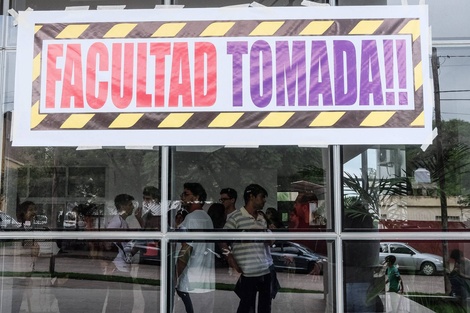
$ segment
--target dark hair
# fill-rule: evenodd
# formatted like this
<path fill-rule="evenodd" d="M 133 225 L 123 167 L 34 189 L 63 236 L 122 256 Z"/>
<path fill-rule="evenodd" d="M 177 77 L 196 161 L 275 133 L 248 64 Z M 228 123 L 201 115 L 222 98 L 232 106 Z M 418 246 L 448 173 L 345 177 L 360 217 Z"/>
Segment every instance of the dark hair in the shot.
<path fill-rule="evenodd" d="M 133 201 L 134 199 L 134 197 L 130 195 L 126 194 L 120 194 L 116 196 L 114 200 L 115 206 L 119 211 L 121 207 L 123 205 L 124 205 L 130 201 Z"/>
<path fill-rule="evenodd" d="M 98 212 L 98 206 L 94 203 L 89 203 L 85 204 L 79 204 L 77 210 L 79 214 L 85 217 L 88 217 L 96 215 Z"/>
<path fill-rule="evenodd" d="M 463 256 L 463 252 L 462 251 L 458 249 L 453 249 L 455 250 L 452 250 L 450 254 L 450 258 L 455 260 L 456 262 L 460 262 L 461 257 Z"/>
<path fill-rule="evenodd" d="M 299 194 L 298 198 L 298 202 L 303 204 L 313 202 L 318 202 L 318 197 L 313 193 L 301 193 L 303 194 Z"/>
<path fill-rule="evenodd" d="M 221 228 L 223 228 L 226 222 L 225 209 L 224 205 L 220 203 L 213 203 L 209 208 L 207 212 L 211 219 L 212 220 L 214 229 Z"/>
<path fill-rule="evenodd" d="M 145 196 L 149 196 L 153 199 L 160 201 L 160 193 L 159 189 L 153 186 L 145 186 L 143 190 L 143 195 Z"/>
<path fill-rule="evenodd" d="M 390 262 L 393 265 L 396 261 L 396 257 L 393 255 L 388 255 L 385 259 L 386 262 Z"/>
<path fill-rule="evenodd" d="M 279 214 L 278 210 L 273 207 L 268 207 L 266 210 L 266 214 L 271 214 L 275 216 L 278 216 Z"/>
<path fill-rule="evenodd" d="M 16 212 L 17 221 L 23 224 L 25 221 L 25 217 L 29 207 L 30 206 L 36 204 L 32 201 L 25 201 L 19 205 Z"/>
<path fill-rule="evenodd" d="M 237 200 L 237 191 L 235 189 L 231 188 L 223 188 L 220 192 L 220 194 L 227 194 L 229 198 Z"/>
<path fill-rule="evenodd" d="M 269 226 L 269 224 L 270 224 L 274 225 L 275 228 L 283 228 L 284 226 L 282 222 L 282 219 L 281 215 L 278 210 L 273 207 L 268 207 L 266 210 L 266 218 Z"/>
<path fill-rule="evenodd" d="M 205 190 L 201 184 L 200 183 L 196 183 L 189 182 L 185 183 L 184 184 L 184 189 L 188 189 L 193 195 L 198 197 L 198 199 L 203 205 L 207 198 L 207 194 Z"/>
<path fill-rule="evenodd" d="M 268 194 L 267 191 L 261 186 L 257 184 L 251 184 L 247 186 L 244 191 L 244 198 L 245 204 L 247 204 L 250 197 L 250 195 L 253 195 L 255 197 L 259 194 L 264 194 L 267 198 Z"/>

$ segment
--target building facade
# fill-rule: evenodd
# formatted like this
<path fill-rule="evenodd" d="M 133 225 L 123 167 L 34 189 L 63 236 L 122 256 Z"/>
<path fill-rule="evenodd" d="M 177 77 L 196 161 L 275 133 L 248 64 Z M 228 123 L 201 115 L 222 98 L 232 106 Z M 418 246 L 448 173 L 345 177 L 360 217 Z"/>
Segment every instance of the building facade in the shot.
<path fill-rule="evenodd" d="M 256 143 L 251 133 L 244 138 L 233 138 L 233 134 L 221 132 L 214 144 L 204 144 L 207 134 L 196 129 L 180 134 L 177 129 L 159 134 L 178 139 L 169 144 L 152 144 L 166 141 L 143 132 L 141 140 L 122 143 L 122 133 L 113 132 L 102 140 L 89 134 L 80 140 L 85 144 L 70 144 L 74 139 L 66 129 L 51 141 L 38 142 L 15 130 L 22 121 L 19 99 L 23 83 L 14 69 L 22 69 L 22 63 L 17 24 L 23 22 L 17 13 L 29 8 L 56 16 L 51 11 L 63 12 L 104 10 L 106 16 L 125 16 L 126 10 L 141 9 L 155 10 L 194 9 L 201 16 L 209 8 L 249 6 L 244 1 L 163 1 L 158 3 L 143 1 L 25 1 L 2 1 L 1 46 L 2 154 L 0 233 L 1 274 L 0 312 L 188 312 L 188 297 L 196 312 L 236 312 L 241 298 L 233 291 L 241 274 L 229 266 L 224 245 L 230 246 L 234 255 L 238 244 L 265 245 L 266 264 L 274 264 L 280 288 L 272 301 L 271 312 L 395 312 L 400 309 L 405 311 L 442 312 L 452 309 L 468 312 L 466 295 L 455 294 L 456 287 L 449 275 L 456 266 L 451 252 L 457 250 L 470 259 L 468 211 L 470 203 L 470 138 L 466 104 L 470 101 L 467 75 L 470 70 L 470 23 L 465 16 L 470 7 L 465 0 L 440 1 L 436 0 L 326 0 L 313 3 L 298 0 L 253 2 L 250 7 L 314 7 L 319 10 L 347 6 L 351 11 L 367 5 L 406 12 L 410 7 L 427 5 L 429 11 L 430 39 L 428 78 L 433 107 L 431 143 L 416 144 L 402 132 L 377 144 L 360 138 L 355 143 L 328 144 L 343 141 L 315 138 L 315 130 L 300 131 L 297 138 L 286 138 L 275 131 L 268 133 L 269 142 Z M 259 206 L 266 216 L 270 231 L 255 229 L 232 231 L 216 229 L 215 210 L 241 209 L 250 199 L 250 184 L 262 185 L 266 202 Z M 389 293 L 382 263 L 384 256 L 380 243 L 391 242 L 406 243 L 412 252 L 389 251 L 397 257 L 405 288 L 404 293 Z M 213 228 L 203 229 L 190 223 L 195 202 L 213 218 Z M 30 112 L 24 123 L 40 125 L 48 130 L 58 122 Z M 210 276 L 197 275 L 196 285 L 187 282 L 186 296 L 180 294 L 183 279 L 192 279 L 194 273 L 205 273 L 209 265 Z M 111 121 L 104 117 L 95 124 L 86 124 L 89 129 Z M 184 248 L 189 246 L 192 254 L 182 264 Z M 30 93 L 31 81 L 24 81 L 25 93 Z M 312 138 L 312 144 L 298 144 L 304 138 Z M 66 116 L 59 114 L 59 123 L 66 123 Z M 68 82 L 74 90 L 78 83 L 72 79 Z M 186 183 L 199 183 L 204 192 L 194 185 Z M 19 146 L 14 140 L 29 142 Z M 187 223 L 180 223 L 186 212 Z"/>

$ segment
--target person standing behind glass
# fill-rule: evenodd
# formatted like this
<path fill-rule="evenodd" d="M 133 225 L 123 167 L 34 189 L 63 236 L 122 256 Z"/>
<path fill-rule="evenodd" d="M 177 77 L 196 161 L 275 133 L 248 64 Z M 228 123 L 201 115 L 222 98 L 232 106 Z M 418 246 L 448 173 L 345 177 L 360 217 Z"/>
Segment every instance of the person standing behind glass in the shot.
<path fill-rule="evenodd" d="M 228 220 L 230 217 L 237 209 L 235 205 L 237 200 L 237 193 L 235 189 L 231 188 L 223 188 L 220 192 L 220 197 L 219 202 L 224 205 L 225 209 L 226 220 Z"/>
<path fill-rule="evenodd" d="M 270 313 L 272 300 L 271 285 L 271 274 L 269 260 L 267 253 L 267 242 L 257 241 L 247 241 L 249 242 L 233 243 L 232 251 L 230 251 L 227 245 L 221 245 L 228 262 L 237 272 L 241 273 L 235 292 L 239 296 L 240 302 L 236 313 L 255 313 L 256 299 L 258 294 L 258 313 Z M 238 230 L 267 231 L 267 224 L 263 215 L 259 213 L 263 208 L 266 202 L 267 192 L 262 186 L 255 184 L 251 184 L 245 188 L 244 195 L 245 206 L 232 215 L 225 224 L 224 229 L 231 230 Z"/>
<path fill-rule="evenodd" d="M 273 208 L 274 207 L 270 207 L 266 209 L 266 211 L 265 216 L 268 224 L 268 228 L 271 229 L 283 229 L 284 227 L 281 216 L 277 209 Z"/>
<path fill-rule="evenodd" d="M 183 301 L 187 313 L 208 313 L 213 312 L 214 302 L 215 278 L 214 249 L 214 243 L 206 242 L 182 242 L 177 254 L 176 269 L 176 291 L 178 295 Z M 182 207 L 189 212 L 182 223 L 180 228 L 182 231 L 193 230 L 200 230 L 213 229 L 213 225 L 211 217 L 202 209 L 207 197 L 206 192 L 200 183 L 185 183 L 183 192 L 181 195 Z M 191 294 L 197 294 L 197 297 L 191 297 Z"/>
<path fill-rule="evenodd" d="M 158 225 L 156 228 L 152 226 L 152 227 L 160 231 L 161 223 L 161 204 L 160 193 L 159 189 L 153 186 L 146 186 L 143 190 L 143 200 L 142 207 L 137 208 L 134 214 L 139 224 L 143 228 L 148 229 L 149 227 L 145 225 L 147 218 L 152 218 L 152 225 Z"/>
<path fill-rule="evenodd" d="M 214 229 L 220 229 L 224 226 L 226 221 L 225 208 L 221 203 L 214 203 L 208 208 L 207 213 L 210 217 L 213 223 Z"/>
<path fill-rule="evenodd" d="M 131 268 L 131 261 L 132 257 L 131 252 L 132 248 L 129 242 L 115 242 L 114 244 L 118 249 L 117 255 L 113 261 L 114 268 L 110 269 L 108 278 L 109 286 L 108 290 L 109 292 L 106 308 L 106 313 L 127 313 L 132 312 L 134 299 L 133 292 L 133 285 L 128 283 L 120 282 L 114 282 L 115 278 L 114 274 L 120 273 L 120 276 L 131 278 L 130 272 Z M 134 197 L 127 194 L 118 194 L 114 200 L 115 206 L 118 214 L 112 217 L 107 226 L 107 229 L 121 229 L 128 230 L 129 226 L 126 220 L 134 211 Z"/>
<path fill-rule="evenodd" d="M 403 286 L 403 282 L 400 275 L 399 271 L 396 265 L 395 266 L 396 258 L 394 255 L 388 255 L 385 259 L 385 261 L 387 265 L 387 273 L 386 271 L 387 276 L 386 283 L 389 283 L 389 292 L 403 293 L 404 289 Z"/>
<path fill-rule="evenodd" d="M 157 280 L 158 278 L 157 271 L 151 271 L 145 270 L 145 265 L 141 264 L 144 259 L 145 261 L 145 255 L 152 255 L 161 259 L 160 251 L 160 244 L 158 240 L 134 240 L 132 246 L 132 256 L 140 251 L 140 261 L 137 267 L 136 276 L 138 278 L 152 279 Z M 158 286 L 143 284 L 140 286 L 142 293 L 143 301 L 143 313 L 153 313 L 159 304 Z M 154 211 L 150 210 L 145 215 L 144 223 L 142 227 L 144 230 L 151 231 L 158 231 L 161 222 L 160 215 L 156 216 L 153 215 Z"/>
<path fill-rule="evenodd" d="M 453 269 L 449 274 L 449 278 L 451 285 L 451 296 L 456 297 L 463 308 L 466 312 L 470 312 L 470 305 L 469 301 L 470 291 L 469 284 L 470 286 L 470 260 L 464 257 L 463 251 L 457 249 L 453 249 L 450 254 L 450 260 L 453 260 L 454 265 Z"/>
<path fill-rule="evenodd" d="M 39 254 L 39 244 L 33 239 L 26 239 L 24 240 L 18 240 L 13 242 L 14 252 L 13 272 L 23 273 L 24 277 L 13 278 L 11 312 L 16 313 L 20 312 L 21 305 L 24 297 L 30 307 L 32 305 L 31 301 L 33 289 L 32 284 L 33 282 L 30 273 L 34 272 L 37 258 Z M 33 226 L 33 222 L 36 215 L 36 206 L 34 202 L 30 201 L 25 201 L 17 207 L 16 213 L 17 221 L 21 223 L 20 230 L 32 230 Z"/>
<path fill-rule="evenodd" d="M 90 280 L 87 284 L 87 288 L 83 288 L 83 280 L 70 278 L 68 276 L 57 278 L 52 289 L 57 300 L 58 307 L 60 313 L 78 312 L 95 313 L 102 313 L 107 291 L 107 285 L 101 281 L 97 280 Z M 104 255 L 104 245 L 102 241 L 98 240 L 85 240 L 88 254 L 82 259 L 80 259 L 80 267 L 86 270 L 88 274 L 93 274 L 95 270 L 104 268 L 108 265 Z M 97 230 L 95 218 L 99 217 L 99 209 L 97 205 L 93 203 L 77 205 L 77 212 L 83 219 L 85 223 L 84 230 L 89 231 Z M 81 298 L 75 297 L 71 297 L 71 294 L 79 294 Z M 60 262 L 67 262 L 66 259 L 60 259 Z M 82 300 L 87 298 L 87 302 Z"/>
<path fill-rule="evenodd" d="M 387 266 L 386 273 L 387 276 L 385 284 L 389 283 L 389 287 L 388 292 L 397 293 L 403 294 L 404 289 L 403 282 L 397 266 L 396 264 L 395 266 L 396 258 L 394 255 L 388 255 L 385 260 Z M 398 311 L 400 305 L 400 301 L 395 297 L 390 298 L 390 305 L 393 313 Z"/>

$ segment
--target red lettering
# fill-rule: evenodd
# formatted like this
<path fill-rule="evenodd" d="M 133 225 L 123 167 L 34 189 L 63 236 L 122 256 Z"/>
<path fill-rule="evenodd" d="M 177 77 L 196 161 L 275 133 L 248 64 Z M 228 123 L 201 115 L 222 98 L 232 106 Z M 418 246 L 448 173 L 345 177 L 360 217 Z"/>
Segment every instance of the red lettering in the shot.
<path fill-rule="evenodd" d="M 48 44 L 47 55 L 46 90 L 45 103 L 45 107 L 51 109 L 55 108 L 56 87 L 56 83 L 61 80 L 62 73 L 60 69 L 57 68 L 57 58 L 63 55 L 63 44 Z"/>
<path fill-rule="evenodd" d="M 170 43 L 151 43 L 150 50 L 150 54 L 155 56 L 155 93 L 154 97 L 155 103 L 155 107 L 163 107 L 164 105 L 165 93 L 164 95 L 165 89 L 165 56 L 170 54 Z"/>
<path fill-rule="evenodd" d="M 214 45 L 207 42 L 195 43 L 195 58 L 194 81 L 194 107 L 206 107 L 211 106 L 216 102 L 217 84 L 217 66 L 216 49 Z"/>
<path fill-rule="evenodd" d="M 119 109 L 124 109 L 128 107 L 131 102 L 133 96 L 134 76 L 133 67 L 134 69 L 134 43 L 128 43 L 124 44 L 118 43 L 114 43 L 112 46 L 112 67 L 111 90 L 112 103 Z"/>
<path fill-rule="evenodd" d="M 169 98 L 169 107 L 177 107 L 179 98 L 181 95 L 183 107 L 192 107 L 192 91 L 190 77 L 189 57 L 188 48 L 188 44 L 183 42 L 174 43 L 173 54 L 170 83 Z"/>
<path fill-rule="evenodd" d="M 147 44 L 145 43 L 138 43 L 137 60 L 137 66 L 136 103 L 136 107 L 152 107 L 152 95 L 146 92 L 147 74 L 147 59 L 148 61 Z"/>
<path fill-rule="evenodd" d="M 73 98 L 74 108 L 84 108 L 83 97 L 83 74 L 82 69 L 81 50 L 81 46 L 78 44 L 69 44 L 66 49 L 65 60 L 63 83 L 62 89 L 61 108 L 70 108 L 72 100 Z"/>
<path fill-rule="evenodd" d="M 69 43 L 49 44 L 46 52 L 47 62 L 43 76 L 46 91 L 43 100 L 45 109 L 66 112 L 125 111 L 134 109 L 144 112 L 158 112 L 159 108 L 166 109 L 179 108 L 205 108 L 214 106 L 217 100 L 217 55 L 216 46 L 210 42 L 146 42 L 140 41 L 108 42 L 105 40 L 92 42 L 90 45 L 75 41 Z M 148 77 L 153 70 L 155 71 L 155 77 Z M 154 83 L 148 82 L 154 79 Z"/>
<path fill-rule="evenodd" d="M 97 71 L 109 71 L 109 66 L 108 64 L 109 60 L 109 56 L 107 48 L 103 43 L 95 43 L 90 46 L 87 57 L 86 84 L 86 100 L 89 106 L 93 109 L 100 109 L 105 103 L 107 98 L 108 92 L 108 82 L 103 81 L 99 81 L 97 86 Z"/>

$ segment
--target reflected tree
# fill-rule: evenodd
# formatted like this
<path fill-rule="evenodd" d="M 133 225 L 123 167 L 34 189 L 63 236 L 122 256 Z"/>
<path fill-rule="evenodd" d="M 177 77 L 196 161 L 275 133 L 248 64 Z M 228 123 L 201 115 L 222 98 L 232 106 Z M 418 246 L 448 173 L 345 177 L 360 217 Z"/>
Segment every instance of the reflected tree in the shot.
<path fill-rule="evenodd" d="M 174 171 L 178 181 L 189 181 L 212 182 L 205 186 L 208 195 L 217 195 L 221 188 L 235 183 L 241 186 L 245 186 L 253 182 L 260 182 L 260 172 L 273 171 L 276 181 L 270 181 L 265 184 L 274 185 L 279 192 L 289 190 L 291 183 L 298 180 L 305 180 L 324 185 L 324 173 L 321 149 L 290 147 L 281 147 L 269 146 L 256 149 L 240 149 L 236 148 L 224 149 L 208 152 L 177 152 L 172 159 Z"/>
<path fill-rule="evenodd" d="M 344 275 L 344 280 L 346 295 L 345 308 L 347 312 L 384 312 L 384 305 L 379 296 L 385 287 L 385 281 L 383 277 L 375 277 L 374 275 L 380 267 L 379 258 L 380 240 L 355 240 L 353 241 L 345 241 L 343 245 Z M 395 196 L 403 196 L 407 194 L 407 178 L 401 177 L 386 179 L 378 179 L 374 176 L 370 178 L 369 176 L 361 177 L 345 173 L 343 180 L 345 196 L 343 200 L 344 214 L 344 229 L 348 231 L 378 231 L 378 224 L 381 210 L 386 210 L 390 204 L 389 199 Z"/>
<path fill-rule="evenodd" d="M 447 197 L 453 196 L 457 196 L 463 199 L 470 198 L 470 191 L 468 186 L 470 186 L 470 137 L 467 136 L 470 132 L 470 123 L 459 120 L 451 120 L 440 122 L 440 145 L 434 145 L 429 147 L 425 152 L 417 149 L 411 149 L 408 153 L 408 170 L 410 174 L 420 167 L 429 170 L 431 181 L 437 185 L 436 191 L 440 198 L 442 230 L 448 230 L 448 216 Z M 448 257 L 448 246 L 447 241 L 443 241 L 443 258 L 445 269 L 445 291 L 447 295 L 450 291 L 450 283 L 448 275 L 449 270 Z"/>

